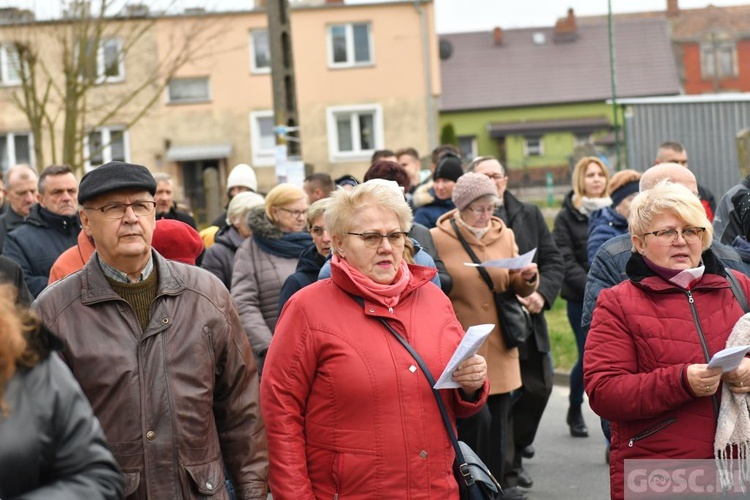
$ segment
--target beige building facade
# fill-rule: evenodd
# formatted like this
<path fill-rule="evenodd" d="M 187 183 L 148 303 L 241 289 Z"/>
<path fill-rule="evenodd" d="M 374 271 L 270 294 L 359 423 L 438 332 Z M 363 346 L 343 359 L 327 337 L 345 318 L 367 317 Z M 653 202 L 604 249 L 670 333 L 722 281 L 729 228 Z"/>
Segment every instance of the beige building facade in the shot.
<path fill-rule="evenodd" d="M 149 111 L 129 128 L 127 123 L 143 106 L 146 96 L 107 119 L 106 125 L 91 133 L 83 147 L 87 169 L 110 159 L 123 159 L 174 175 L 178 194 L 191 208 L 202 224 L 219 214 L 225 201 L 225 183 L 229 170 L 239 162 L 254 166 L 262 192 L 276 185 L 276 153 L 266 9 L 260 8 L 251 11 L 181 15 L 160 17 L 121 62 L 119 78 L 102 82 L 95 92 L 104 100 L 130 86 L 139 85 L 173 56 L 177 41 L 198 47 L 193 58 L 176 71 Z M 436 142 L 437 102 L 441 89 L 437 38 L 432 0 L 346 5 L 337 2 L 314 5 L 294 1 L 290 16 L 295 68 L 302 157 L 309 171 L 329 172 L 334 178 L 349 173 L 361 178 L 375 149 L 413 147 L 426 156 Z M 35 160 L 24 152 L 24 136 L 30 129 L 24 115 L 11 103 L 12 79 L 3 81 L 4 59 L 0 50 L 0 158 L 3 166 Z M 101 141 L 104 147 L 94 154 L 88 142 Z M 7 39 L 8 32 L 0 26 L 0 40 Z M 115 30 L 123 39 L 128 29 Z M 122 20 L 123 27 L 137 21 Z"/>

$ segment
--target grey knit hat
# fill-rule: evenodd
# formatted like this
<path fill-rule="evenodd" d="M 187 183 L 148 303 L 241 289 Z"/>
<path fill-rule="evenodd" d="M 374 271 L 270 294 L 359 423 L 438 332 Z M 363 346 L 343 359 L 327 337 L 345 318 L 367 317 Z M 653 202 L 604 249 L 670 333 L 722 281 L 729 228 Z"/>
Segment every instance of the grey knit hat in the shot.
<path fill-rule="evenodd" d="M 489 177 L 483 174 L 472 172 L 465 174 L 459 178 L 455 185 L 452 196 L 452 200 L 459 211 L 464 209 L 475 200 L 483 196 L 492 195 L 497 197 L 498 193 L 497 187 Z"/>

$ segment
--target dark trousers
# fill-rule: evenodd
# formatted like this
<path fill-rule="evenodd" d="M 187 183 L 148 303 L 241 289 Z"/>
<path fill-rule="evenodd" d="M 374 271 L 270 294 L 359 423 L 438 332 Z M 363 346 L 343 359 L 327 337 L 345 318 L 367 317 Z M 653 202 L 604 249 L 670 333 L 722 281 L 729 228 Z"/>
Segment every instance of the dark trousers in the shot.
<path fill-rule="evenodd" d="M 586 339 L 581 324 L 583 304 L 569 301 L 567 304 L 567 313 L 570 324 L 575 336 L 579 357 L 570 374 L 570 389 L 569 402 L 571 406 L 581 406 L 583 402 L 584 387 L 583 380 L 583 356 L 585 341 Z"/>
<path fill-rule="evenodd" d="M 511 407 L 510 393 L 489 395 L 486 405 L 475 415 L 466 419 L 459 419 L 457 423 L 459 439 L 467 443 L 477 454 L 498 480 L 503 477 L 504 467 L 504 453 L 507 430 L 507 424 Z"/>
<path fill-rule="evenodd" d="M 542 417 L 553 388 L 553 372 L 552 359 L 550 353 L 543 353 L 538 351 L 536 341 L 533 334 L 526 343 L 525 355 L 520 360 L 522 387 L 514 396 L 508 424 L 508 436 L 505 447 L 505 475 L 502 481 L 503 486 L 517 486 L 517 472 L 522 466 L 521 450 L 533 443 Z"/>

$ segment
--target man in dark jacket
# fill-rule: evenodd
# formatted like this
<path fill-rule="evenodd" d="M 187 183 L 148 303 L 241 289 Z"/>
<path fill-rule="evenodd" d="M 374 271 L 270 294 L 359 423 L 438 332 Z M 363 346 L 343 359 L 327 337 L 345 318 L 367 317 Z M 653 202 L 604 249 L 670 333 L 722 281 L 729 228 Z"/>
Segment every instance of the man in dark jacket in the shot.
<path fill-rule="evenodd" d="M 248 341 L 228 291 L 217 278 L 201 268 L 166 260 L 150 247 L 155 225 L 155 179 L 144 166 L 112 161 L 93 170 L 81 180 L 78 200 L 82 208 L 79 213 L 84 231 L 96 241 L 96 251 L 82 270 L 48 287 L 33 304 L 44 325 L 59 335 L 66 346 L 62 355 L 90 401 L 126 479 L 125 496 L 130 499 L 191 498 L 197 495 L 224 497 L 224 468 L 225 464 L 238 499 L 266 499 L 268 460 L 264 424 L 259 407 L 258 375 Z"/>
<path fill-rule="evenodd" d="M 7 235 L 4 243 L 3 254 L 18 263 L 23 270 L 25 279 L 30 292 L 36 297 L 48 285 L 50 270 L 57 259 L 65 250 L 76 245 L 81 226 L 77 214 L 76 198 L 78 191 L 78 182 L 71 168 L 67 166 L 54 165 L 46 167 L 39 178 L 38 189 L 38 204 L 32 206 L 24 224 Z"/>
<path fill-rule="evenodd" d="M 564 273 L 563 259 L 553 240 L 543 215 L 537 206 L 520 201 L 507 190 L 507 177 L 501 164 L 494 157 L 479 157 L 470 164 L 467 170 L 485 174 L 496 183 L 502 203 L 495 212 L 514 233 L 519 255 L 537 248 L 534 260 L 538 265 L 540 281 L 536 292 L 522 301 L 531 314 L 534 334 L 519 348 L 522 385 L 519 397 L 514 402 L 509 423 L 512 432 L 507 433 L 508 438 L 505 449 L 506 473 L 501 481 L 505 490 L 510 490 L 510 497 L 523 498 L 515 489 L 516 486 L 531 487 L 533 482 L 522 466 L 522 457 L 533 455 L 533 442 L 553 387 L 553 378 L 549 334 L 544 312 L 550 309 L 560 291 Z"/>
<path fill-rule="evenodd" d="M 11 231 L 21 226 L 28 215 L 32 206 L 37 202 L 37 185 L 38 179 L 35 171 L 26 165 L 18 165 L 9 168 L 4 175 L 4 185 L 3 192 L 8 203 L 8 208 L 0 217 L 0 252 L 1 254 L 6 235 Z"/>
<path fill-rule="evenodd" d="M 196 223 L 193 217 L 189 214 L 178 210 L 174 200 L 173 183 L 171 176 L 165 173 L 158 173 L 153 175 L 157 183 L 157 189 L 154 197 L 156 204 L 156 219 L 175 219 L 190 225 L 193 229 L 197 229 Z"/>

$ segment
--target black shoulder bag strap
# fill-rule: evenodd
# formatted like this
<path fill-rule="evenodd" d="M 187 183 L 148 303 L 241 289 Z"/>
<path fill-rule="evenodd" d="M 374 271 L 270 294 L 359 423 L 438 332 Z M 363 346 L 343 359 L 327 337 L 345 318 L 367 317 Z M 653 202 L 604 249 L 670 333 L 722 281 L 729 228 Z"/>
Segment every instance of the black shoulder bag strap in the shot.
<path fill-rule="evenodd" d="M 746 315 L 750 310 L 747 299 L 739 283 L 730 268 L 725 268 L 725 270 L 730 287 L 736 299 L 739 303 Z"/>
<path fill-rule="evenodd" d="M 470 246 L 461 233 L 454 218 L 451 218 L 450 223 L 463 247 L 474 263 L 481 264 L 481 262 L 473 251 Z M 486 269 L 481 266 L 475 267 L 491 291 L 494 293 L 494 285 L 490 276 Z"/>
<path fill-rule="evenodd" d="M 410 354 L 423 372 L 429 383 L 439 408 L 443 422 L 456 454 L 458 466 L 466 486 L 472 486 L 475 482 L 468 465 L 462 453 L 452 426 L 451 421 L 438 390 L 434 389 L 435 381 L 429 369 L 418 354 L 406 340 L 397 332 L 392 327 L 387 320 L 381 317 L 375 318 L 382 323 L 386 328 L 402 345 Z M 365 301 L 360 297 L 351 295 L 354 300 L 363 306 Z"/>

